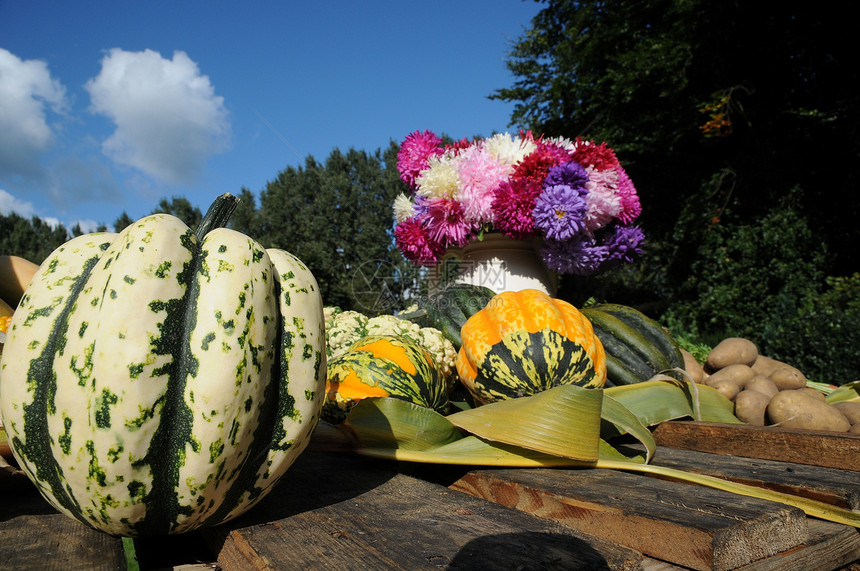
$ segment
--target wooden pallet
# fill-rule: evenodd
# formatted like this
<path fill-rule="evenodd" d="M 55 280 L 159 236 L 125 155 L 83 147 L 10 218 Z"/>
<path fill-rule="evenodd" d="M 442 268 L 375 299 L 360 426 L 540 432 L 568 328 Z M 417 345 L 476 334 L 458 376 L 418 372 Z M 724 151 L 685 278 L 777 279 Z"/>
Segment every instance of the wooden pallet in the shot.
<path fill-rule="evenodd" d="M 305 451 L 279 486 L 256 508 L 229 524 L 177 537 L 135 540 L 141 569 L 293 569 L 437 569 L 441 568 L 498 569 L 643 569 L 649 571 L 688 569 L 739 569 L 747 571 L 858 570 L 860 535 L 857 529 L 808 518 L 794 508 L 638 474 L 592 469 L 491 469 L 395 463 L 342 454 Z M 744 457 L 725 451 L 750 438 L 746 427 L 714 426 L 680 422 L 664 424 L 655 431 L 660 443 L 653 463 L 775 488 L 857 510 L 860 472 L 831 467 L 830 451 L 853 443 L 820 433 L 817 457 L 825 467 Z M 0 569 L 122 569 L 125 565 L 122 541 L 91 529 L 54 511 L 28 482 L 1 482 L 6 495 L 0 506 Z M 735 434 L 718 453 L 684 449 L 700 429 Z M 773 448 L 809 435 L 780 431 Z M 687 434 L 686 439 L 667 446 L 669 435 Z M 740 446 L 748 455 L 753 446 Z"/>

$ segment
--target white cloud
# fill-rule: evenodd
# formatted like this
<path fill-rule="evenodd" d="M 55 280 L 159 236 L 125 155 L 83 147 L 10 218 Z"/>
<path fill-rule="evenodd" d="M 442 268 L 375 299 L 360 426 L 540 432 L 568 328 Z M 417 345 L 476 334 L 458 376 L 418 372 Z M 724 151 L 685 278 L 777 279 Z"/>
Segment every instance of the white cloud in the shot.
<path fill-rule="evenodd" d="M 48 124 L 45 111 L 47 106 L 56 113 L 63 113 L 67 106 L 65 89 L 59 81 L 52 79 L 46 63 L 38 60 L 22 60 L 7 50 L 0 48 L 0 134 L 0 175 L 35 177 L 40 169 L 40 156 L 54 142 L 54 133 Z"/>
<path fill-rule="evenodd" d="M 216 95 L 208 77 L 200 74 L 197 64 L 181 51 L 174 52 L 172 61 L 153 51 L 129 52 L 114 47 L 103 59 L 101 72 L 84 85 L 91 95 L 91 107 L 94 112 L 109 117 L 116 125 L 116 131 L 102 144 L 103 151 L 118 163 L 136 168 L 147 174 L 167 182 L 185 184 L 193 182 L 210 156 L 226 149 L 230 135 L 230 125 L 223 98 Z"/>
<path fill-rule="evenodd" d="M 35 209 L 32 203 L 26 202 L 18 199 L 14 196 L 2 189 L 0 189 L 0 215 L 8 215 L 14 212 L 19 215 L 28 219 L 35 214 Z"/>

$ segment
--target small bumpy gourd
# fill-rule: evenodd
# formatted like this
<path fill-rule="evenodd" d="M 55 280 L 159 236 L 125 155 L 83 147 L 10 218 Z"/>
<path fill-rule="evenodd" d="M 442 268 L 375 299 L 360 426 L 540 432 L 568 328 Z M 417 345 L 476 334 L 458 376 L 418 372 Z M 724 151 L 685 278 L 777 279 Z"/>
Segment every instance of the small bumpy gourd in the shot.
<path fill-rule="evenodd" d="M 559 385 L 572 384 L 590 388 L 602 388 L 606 380 L 606 360 L 603 346 L 594 332 L 590 321 L 578 310 L 566 301 L 552 298 L 544 292 L 529 289 L 516 292 L 503 292 L 492 298 L 485 307 L 468 319 L 461 330 L 462 344 L 458 357 L 457 368 L 461 380 L 471 394 L 476 404 L 485 404 L 499 400 L 532 395 Z"/>
<path fill-rule="evenodd" d="M 407 337 L 395 335 L 370 335 L 359 340 L 341 355 L 332 359 L 328 366 L 325 403 L 323 409 L 323 418 L 329 422 L 340 423 L 356 403 L 365 398 L 374 397 L 389 397 L 407 401 L 443 413 L 448 411 L 450 386 L 429 352 L 419 344 Z"/>

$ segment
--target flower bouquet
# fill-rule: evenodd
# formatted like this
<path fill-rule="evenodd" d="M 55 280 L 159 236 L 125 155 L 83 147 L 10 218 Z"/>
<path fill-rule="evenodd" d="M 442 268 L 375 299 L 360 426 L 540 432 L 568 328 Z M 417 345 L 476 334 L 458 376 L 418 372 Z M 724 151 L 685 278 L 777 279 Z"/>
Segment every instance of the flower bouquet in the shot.
<path fill-rule="evenodd" d="M 564 274 L 591 275 L 633 260 L 640 255 L 644 235 L 633 223 L 642 211 L 634 186 L 611 149 L 604 143 L 575 139 L 534 137 L 529 131 L 515 137 L 506 133 L 472 141 L 463 140 L 446 146 L 435 133 L 414 131 L 404 139 L 398 154 L 398 168 L 402 180 L 410 186 L 410 193 L 400 195 L 394 200 L 395 240 L 405 257 L 418 265 L 433 265 L 440 261 L 448 248 L 466 246 L 470 241 L 482 239 L 485 232 L 495 231 L 516 240 L 541 238 L 540 254 L 548 269 Z"/>

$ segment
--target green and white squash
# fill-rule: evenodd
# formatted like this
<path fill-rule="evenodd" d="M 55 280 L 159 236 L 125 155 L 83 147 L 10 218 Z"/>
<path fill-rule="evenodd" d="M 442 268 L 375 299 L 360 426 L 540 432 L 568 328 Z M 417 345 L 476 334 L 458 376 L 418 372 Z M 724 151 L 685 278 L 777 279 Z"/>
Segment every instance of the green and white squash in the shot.
<path fill-rule="evenodd" d="M 306 446 L 319 419 L 324 394 L 326 364 L 323 306 L 317 282 L 303 262 L 283 250 L 267 249 L 241 233 L 222 227 L 236 200 L 225 194 L 214 203 L 197 235 L 173 215 L 157 214 L 141 219 L 118 234 L 100 233 L 76 237 L 52 253 L 32 280 L 11 323 L 0 367 L 0 397 L 3 419 L 14 456 L 42 494 L 58 510 L 107 533 L 120 536 L 175 534 L 231 520 L 262 500 Z"/>

